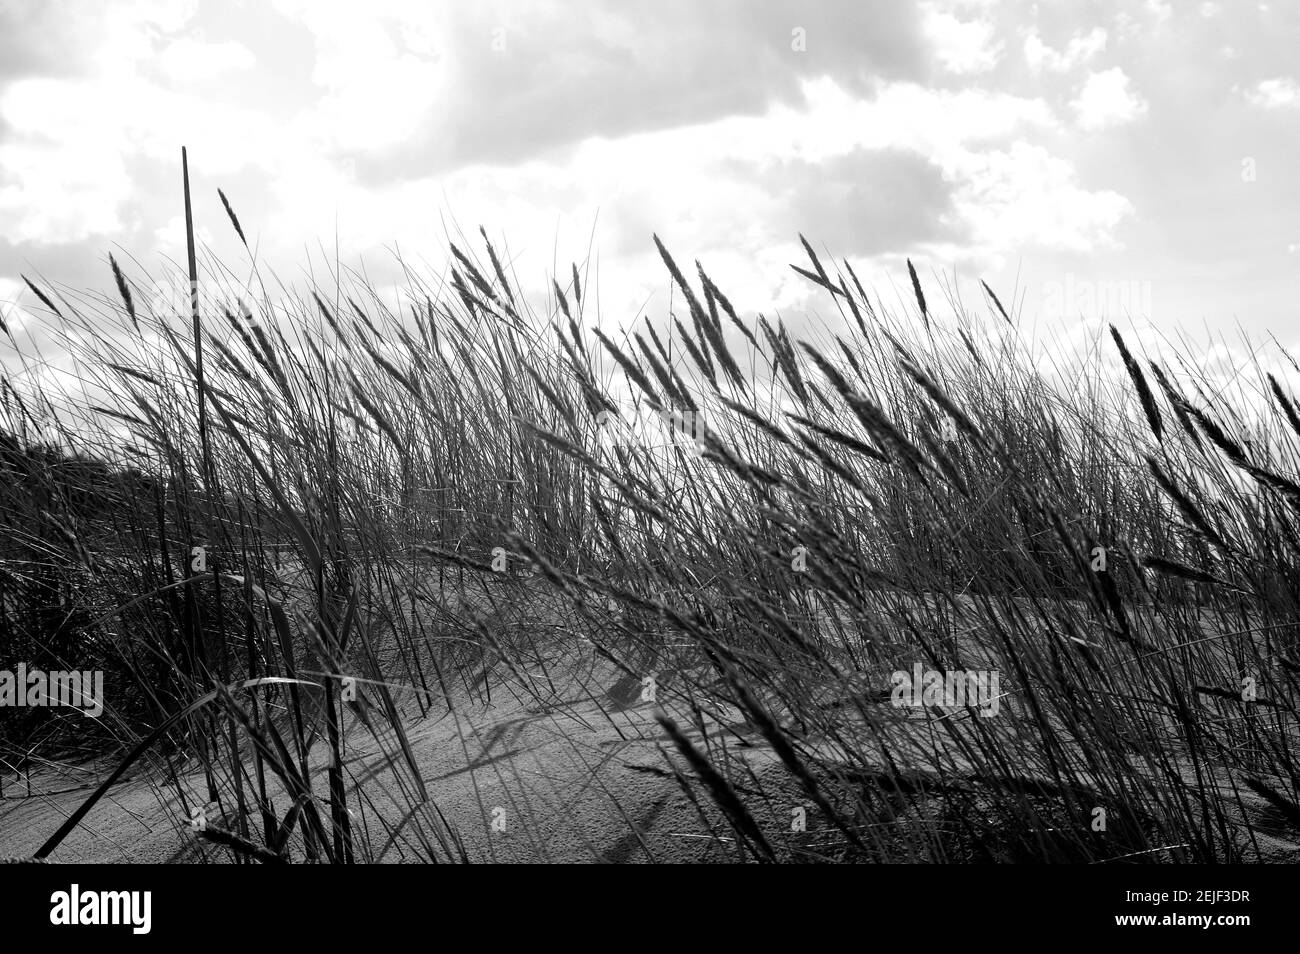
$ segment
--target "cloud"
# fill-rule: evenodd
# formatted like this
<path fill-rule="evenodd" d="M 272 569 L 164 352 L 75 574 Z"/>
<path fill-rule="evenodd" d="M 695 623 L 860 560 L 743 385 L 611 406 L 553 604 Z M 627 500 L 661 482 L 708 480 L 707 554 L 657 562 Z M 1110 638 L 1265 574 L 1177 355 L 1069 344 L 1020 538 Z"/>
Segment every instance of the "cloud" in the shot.
<path fill-rule="evenodd" d="M 957 74 L 972 74 L 986 72 L 994 68 L 1000 58 L 1003 46 L 994 40 L 995 26 L 989 19 L 962 21 L 930 4 L 924 4 L 923 31 L 933 47 L 935 55 L 946 71 Z"/>
<path fill-rule="evenodd" d="M 1108 36 L 1105 28 L 1097 27 L 1086 34 L 1077 33 L 1071 38 L 1064 51 L 1058 51 L 1046 45 L 1031 27 L 1025 38 L 1024 45 L 1025 59 L 1031 70 L 1037 72 L 1044 69 L 1053 72 L 1063 73 L 1087 62 L 1106 49 Z"/>
<path fill-rule="evenodd" d="M 125 17 L 136 29 L 113 33 L 84 60 L 115 60 L 92 76 L 34 77 L 0 87 L 0 121 L 16 131 L 0 144 L 0 230 L 26 247 L 68 248 L 101 235 L 159 252 L 174 246 L 176 146 L 188 143 L 196 175 L 225 186 L 251 233 L 274 221 L 273 240 L 291 249 L 302 236 L 331 235 L 339 223 L 357 251 L 395 240 L 422 247 L 437 229 L 436 212 L 450 203 L 541 248 L 555 237 L 558 208 L 585 227 L 604 206 L 617 251 L 642 250 L 656 224 L 691 221 L 700 247 L 726 247 L 740 231 L 750 252 L 815 220 L 824 220 L 824 239 L 855 255 L 929 242 L 955 249 L 983 212 L 977 197 L 1002 194 L 977 156 L 1010 135 L 1058 128 L 1042 100 L 975 89 L 954 92 L 927 89 L 926 45 L 937 43 L 949 70 L 984 70 L 998 60 L 988 10 L 978 5 L 953 17 L 932 6 L 900 15 L 852 5 L 827 10 L 773 0 L 745 7 L 745 18 L 684 3 L 647 7 L 644 19 L 608 3 L 523 9 L 417 7 L 376 0 L 360 11 L 355 5 L 278 0 L 275 16 L 307 39 L 299 101 L 272 113 L 255 94 L 267 71 L 269 48 L 208 39 L 197 21 L 146 5 Z M 1090 214 L 1072 225 L 1033 226 L 1025 209 L 1011 235 L 1079 245 L 1096 227 Z M 227 96 L 235 72 L 246 74 L 253 96 Z M 1093 41 L 1084 36 L 1061 55 L 1083 56 Z M 190 88 L 221 76 L 220 94 Z M 802 51 L 791 48 L 793 30 L 804 30 Z M 854 236 L 854 212 L 872 227 Z M 504 49 L 492 49 L 496 29 L 504 29 Z M 436 220 L 410 215 L 425 208 Z"/>
<path fill-rule="evenodd" d="M 1262 81 L 1252 90 L 1246 92 L 1246 98 L 1252 105 L 1266 109 L 1276 109 L 1293 107 L 1300 104 L 1300 84 L 1290 77 L 1280 77 Z"/>
<path fill-rule="evenodd" d="M 126 242 L 138 235 L 141 219 L 158 200 L 160 176 L 165 170 L 168 208 L 174 208 L 174 187 L 179 148 L 184 143 L 201 155 L 202 171 L 219 176 L 250 166 L 269 172 L 274 161 L 312 152 L 311 144 L 293 145 L 288 130 L 266 108 L 265 97 L 235 106 L 224 86 L 222 96 L 185 88 L 186 84 L 257 64 L 248 49 L 235 41 L 207 42 L 193 24 L 198 9 L 195 3 L 127 2 L 99 5 L 56 3 L 41 15 L 31 12 L 32 5 L 0 3 L 0 18 L 20 30 L 31 52 L 21 63 L 22 75 L 4 78 L 7 64 L 0 65 L 0 234 L 29 247 L 68 246 L 99 235 Z M 0 25 L 0 49 L 9 35 Z"/>
<path fill-rule="evenodd" d="M 0 275 L 14 277 L 31 261 L 54 277 L 107 285 L 102 253 L 115 241 L 153 268 L 159 253 L 184 258 L 178 222 L 179 145 L 189 145 L 198 220 L 243 263 L 214 190 L 227 191 L 261 260 L 297 281 L 303 248 L 340 241 L 345 263 L 363 256 L 378 286 L 402 281 L 385 247 L 442 267 L 443 217 L 458 217 L 472 238 L 480 222 L 538 289 L 558 247 L 560 262 L 584 256 L 594 221 L 605 310 L 626 320 L 667 286 L 649 235 L 657 231 L 687 265 L 698 255 L 743 308 L 806 304 L 808 287 L 787 266 L 803 260 L 795 232 L 862 267 L 893 275 L 898 253 L 975 272 L 991 260 L 1040 269 L 1128 243 L 1167 255 L 1222 256 L 1221 242 L 1203 224 L 1178 228 L 1190 188 L 1218 211 L 1240 190 L 1236 177 L 1208 171 L 1188 156 L 1197 117 L 1162 104 L 1234 91 L 1221 105 L 1226 129 L 1250 122 L 1255 154 L 1287 154 L 1292 130 L 1253 110 L 1300 103 L 1295 81 L 1282 78 L 1287 47 L 1281 12 L 1204 21 L 1194 5 L 1174 18 L 1167 3 L 1128 11 L 1143 35 L 1128 36 L 1119 5 L 936 3 L 807 5 L 793 0 L 724 1 L 705 7 L 685 0 L 478 5 L 305 2 L 167 9 L 113 0 L 83 9 L 0 2 L 0 237 Z M 1174 250 L 1151 241 L 1161 228 L 1178 233 Z M 1242 229 L 1258 213 L 1236 204 L 1233 221 Z M 1226 43 L 1251 54 L 1232 62 L 1219 53 Z M 1104 141 L 1079 132 L 1115 129 Z"/>
<path fill-rule="evenodd" d="M 106 65 L 120 67 L 133 63 L 149 51 L 156 36 L 179 29 L 195 14 L 195 2 L 160 0 L 134 0 L 112 3 L 86 3 L 79 0 L 46 0 L 40 3 L 11 2 L 0 2 L 0 83 L 14 77 L 62 77 L 89 74 Z"/>
<path fill-rule="evenodd" d="M 174 171 L 181 143 L 202 156 L 206 174 L 226 175 L 251 164 L 272 172 L 277 162 L 295 160 L 304 168 L 311 162 L 312 143 L 297 141 L 268 114 L 166 89 L 130 74 L 95 78 L 33 78 L 12 82 L 0 94 L 0 118 L 15 131 L 0 146 L 0 233 L 31 243 L 71 243 L 93 235 L 115 235 L 127 225 L 120 212 L 124 205 L 149 201 L 139 184 L 163 166 Z"/>
<path fill-rule="evenodd" d="M 942 170 L 925 156 L 895 148 L 872 150 L 858 148 L 844 155 L 813 163 L 797 159 L 776 161 L 735 170 L 750 181 L 774 204 L 767 218 L 776 234 L 791 236 L 800 231 L 839 255 L 872 256 L 890 253 L 900 254 L 923 242 L 942 240 L 956 243 L 966 240 L 966 228 L 952 217 L 952 185 L 945 180 Z"/>
<path fill-rule="evenodd" d="M 1145 114 L 1148 109 L 1147 103 L 1130 89 L 1130 79 L 1120 67 L 1114 67 L 1105 71 L 1090 73 L 1078 96 L 1071 104 L 1080 128 L 1090 132 L 1130 122 Z"/>
<path fill-rule="evenodd" d="M 337 192 L 342 235 L 361 250 L 388 243 L 438 258 L 429 246 L 441 238 L 443 209 L 470 233 L 483 222 L 495 238 L 503 227 L 522 280 L 545 292 L 541 279 L 559 248 L 561 263 L 586 248 L 593 221 L 598 222 L 599 286 L 603 310 L 629 321 L 649 301 L 663 303 L 663 270 L 650 239 L 656 231 L 684 264 L 699 258 L 741 311 L 802 307 L 814 290 L 790 271 L 789 263 L 804 260 L 795 235 L 800 231 L 833 254 L 880 259 L 888 267 L 891 254 L 921 251 L 938 260 L 980 261 L 1026 249 L 1085 250 L 1114 243 L 1112 231 L 1132 209 L 1123 196 L 1082 186 L 1072 163 L 1041 148 L 1006 140 L 1061 130 L 1045 102 L 981 90 L 943 91 L 904 82 L 886 84 L 868 97 L 823 78 L 805 83 L 795 104 L 774 104 L 761 116 L 740 116 L 617 137 L 591 137 L 566 152 L 543 152 L 518 164 L 473 163 L 446 173 L 376 185 L 358 179 Z M 313 178 L 293 174 L 270 189 L 278 204 L 277 217 L 309 235 L 334 231 L 333 203 L 322 202 Z"/>
<path fill-rule="evenodd" d="M 1085 252 L 1101 247 L 1119 247 L 1113 230 L 1134 211 L 1131 201 L 1112 190 L 1090 191 L 1079 185 L 1073 165 L 1040 147 L 1018 140 L 1007 149 L 967 156 L 960 171 L 962 183 L 953 200 L 957 212 L 971 224 L 971 245 L 999 251 L 1029 247 Z"/>
<path fill-rule="evenodd" d="M 234 41 L 209 42 L 183 37 L 167 45 L 158 56 L 157 65 L 170 79 L 181 82 L 194 82 L 210 80 L 230 71 L 251 69 L 255 63 L 255 58 L 245 45 Z"/>
<path fill-rule="evenodd" d="M 12 240 L 34 242 L 72 242 L 93 234 L 108 234 L 120 228 L 118 206 L 129 192 L 130 184 L 123 155 L 117 147 L 117 136 L 106 140 L 97 136 L 94 123 L 77 130 L 81 110 L 64 108 L 69 105 L 60 94 L 66 84 L 47 79 L 29 79 L 11 85 L 0 102 L 0 114 L 8 124 L 18 129 L 45 128 L 45 135 L 11 137 L 0 146 L 0 227 Z M 84 141 L 85 150 L 69 150 L 69 141 Z"/>
<path fill-rule="evenodd" d="M 730 116 L 761 115 L 773 104 L 798 104 L 804 82 L 827 76 L 853 92 L 867 94 L 880 82 L 925 79 L 931 69 L 918 11 L 871 4 L 809 5 L 786 0 L 697 4 L 679 0 L 512 7 L 507 14 L 476 5 L 430 8 L 412 5 L 380 5 L 388 19 L 382 34 L 347 27 L 347 7 L 303 6 L 305 23 L 317 38 L 317 62 L 312 76 L 340 101 L 365 87 L 370 71 L 392 72 L 391 62 L 413 61 L 399 103 L 378 106 L 395 117 L 405 139 L 382 155 L 373 149 L 357 156 L 359 175 L 368 183 L 423 176 L 473 163 L 512 163 L 548 151 L 570 149 L 591 136 L 616 137 L 708 122 Z M 402 46 L 402 29 L 425 38 L 423 57 Z M 357 92 L 355 116 L 375 97 Z M 345 125 L 321 122 L 355 141 Z"/>
<path fill-rule="evenodd" d="M 1165 0 L 1146 0 L 1144 5 L 1147 12 L 1151 14 L 1156 23 L 1163 23 L 1172 17 L 1173 9 L 1171 4 Z"/>

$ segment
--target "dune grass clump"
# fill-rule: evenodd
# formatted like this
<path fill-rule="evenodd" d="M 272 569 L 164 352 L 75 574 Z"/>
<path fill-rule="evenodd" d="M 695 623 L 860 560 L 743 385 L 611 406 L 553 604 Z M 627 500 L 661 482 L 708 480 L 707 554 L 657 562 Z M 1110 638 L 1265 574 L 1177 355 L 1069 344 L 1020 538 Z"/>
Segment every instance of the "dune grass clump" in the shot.
<path fill-rule="evenodd" d="M 588 284 L 576 265 L 535 313 L 484 232 L 481 253 L 455 243 L 442 283 L 410 276 L 400 310 L 351 272 L 302 291 L 239 280 L 216 260 L 203 263 L 202 375 L 185 315 L 149 299 L 146 280 L 113 266 L 116 300 L 32 286 L 45 306 L 44 349 L 69 353 L 81 392 L 62 401 L 4 382 L 0 659 L 105 668 L 113 687 L 96 745 L 116 745 L 119 763 L 85 808 L 137 763 L 167 779 L 177 831 L 195 831 L 214 856 L 240 861 L 476 860 L 411 747 L 416 727 L 505 690 L 554 709 L 570 672 L 599 663 L 620 680 L 600 701 L 608 716 L 643 702 L 654 711 L 665 776 L 689 795 L 704 834 L 733 860 L 1204 862 L 1292 859 L 1300 841 L 1295 748 L 1300 413 L 1285 383 L 1261 370 L 1224 396 L 1177 354 L 1145 361 L 1112 325 L 1082 368 L 1050 374 L 990 288 L 986 321 L 954 301 L 951 321 L 934 312 L 909 261 L 916 315 L 872 301 L 848 263 L 828 269 L 805 240 L 809 263 L 795 267 L 839 312 L 837 329 L 803 340 L 778 318 L 742 316 L 700 265 L 693 279 L 655 238 L 681 311 L 616 337 L 593 326 Z M 32 759 L 46 733 L 76 739 L 64 715 L 48 709 L 2 745 L 6 765 Z M 74 814 L 40 849 L 48 856 L 84 815 Z M 19 362 L 31 370 L 44 359 L 10 335 Z M 651 856 L 625 805 L 609 807 Z M 954 673 L 983 693 L 950 699 Z M 613 426 L 634 405 L 650 428 Z M 206 402 L 206 436 L 196 428 L 198 395 Z"/>

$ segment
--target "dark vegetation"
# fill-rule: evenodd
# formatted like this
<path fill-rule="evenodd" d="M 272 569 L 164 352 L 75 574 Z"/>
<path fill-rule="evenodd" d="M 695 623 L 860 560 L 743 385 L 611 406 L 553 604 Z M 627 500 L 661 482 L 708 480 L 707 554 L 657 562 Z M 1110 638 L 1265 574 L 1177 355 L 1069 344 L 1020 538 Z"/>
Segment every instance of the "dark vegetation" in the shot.
<path fill-rule="evenodd" d="M 669 673 L 661 686 L 666 762 L 741 856 L 761 860 L 1248 861 L 1288 857 L 1300 837 L 1296 748 L 1300 413 L 1285 385 L 1256 366 L 1222 394 L 1180 354 L 1147 362 L 1112 329 L 1080 374 L 1051 380 L 1029 356 L 1014 319 L 987 288 L 987 321 L 953 300 L 948 319 L 932 312 L 914 272 L 916 310 L 891 315 L 845 264 L 829 267 L 812 252 L 799 270 L 838 311 L 837 331 L 801 342 L 779 320 L 742 318 L 701 267 L 692 282 L 661 244 L 679 312 L 618 338 L 600 330 L 578 267 L 556 281 L 542 317 L 532 311 L 484 233 L 481 258 L 458 242 L 441 286 L 412 275 L 401 313 L 353 274 L 298 295 L 254 293 L 218 262 L 206 262 L 202 373 L 184 315 L 153 308 L 114 262 L 119 300 L 67 295 L 36 285 L 51 335 L 74 354 L 91 398 L 61 402 L 5 381 L 0 459 L 0 664 L 106 670 L 107 712 L 96 724 L 63 710 L 0 710 L 2 770 L 28 757 L 108 748 L 161 769 L 172 756 L 193 758 L 231 823 L 222 843 L 236 859 L 371 861 L 394 839 L 427 860 L 465 857 L 406 748 L 410 725 L 504 672 L 533 667 L 584 643 L 635 683 L 644 672 Z M 889 705 L 890 672 L 997 669 L 1005 695 L 997 718 L 968 709 L 906 713 Z M 647 409 L 701 412 L 709 425 L 702 441 L 610 442 L 598 421 L 631 395 Z M 390 758 L 387 776 L 341 767 L 343 726 L 361 719 Z M 503 625 L 517 593 L 555 608 L 555 627 Z M 735 757 L 738 745 L 770 747 L 774 768 L 756 775 Z M 688 739 L 682 714 L 744 729 Z M 372 809 L 377 785 L 408 808 L 397 820 Z M 791 798 L 810 806 L 808 833 L 789 831 Z M 493 620 L 463 608 L 471 591 L 499 610 Z M 1277 821 L 1265 840 L 1250 807 L 1263 804 Z M 359 701 L 341 696 L 346 674 L 365 677 Z M 206 399 L 208 452 L 196 425 L 198 393 Z M 1102 353 L 1121 356 L 1123 376 L 1109 375 Z M 40 361 L 9 336 L 24 366 Z M 396 687 L 420 687 L 414 705 Z"/>

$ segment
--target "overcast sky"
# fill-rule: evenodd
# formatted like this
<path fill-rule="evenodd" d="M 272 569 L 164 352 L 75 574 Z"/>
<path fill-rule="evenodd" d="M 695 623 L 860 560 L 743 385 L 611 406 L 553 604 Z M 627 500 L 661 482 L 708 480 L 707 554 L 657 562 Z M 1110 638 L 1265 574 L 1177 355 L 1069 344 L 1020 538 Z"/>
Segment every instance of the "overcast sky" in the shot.
<path fill-rule="evenodd" d="M 441 270 L 451 220 L 472 235 L 480 224 L 508 249 L 524 283 L 540 289 L 552 264 L 598 256 L 603 320 L 614 325 L 667 308 L 668 281 L 650 240 L 656 231 L 686 265 L 698 257 L 739 308 L 769 313 L 831 308 L 787 263 L 805 263 L 796 235 L 852 263 L 864 282 L 896 303 L 907 288 L 905 256 L 930 284 L 936 271 L 987 282 L 1008 302 L 1017 282 L 1025 316 L 1069 322 L 1082 310 L 1126 309 L 1166 330 L 1244 327 L 1300 345 L 1294 314 L 1300 299 L 1300 4 L 1126 2 L 955 3 L 631 2 L 430 3 L 362 2 L 76 2 L 0 0 L 0 301 L 12 326 L 31 325 L 20 271 L 78 287 L 108 287 L 107 253 L 133 256 L 152 269 L 184 258 L 178 149 L 189 146 L 201 239 L 232 264 L 242 257 L 215 192 L 224 188 L 263 260 L 293 281 L 322 246 L 366 267 L 381 286 L 396 280 L 387 247 Z"/>

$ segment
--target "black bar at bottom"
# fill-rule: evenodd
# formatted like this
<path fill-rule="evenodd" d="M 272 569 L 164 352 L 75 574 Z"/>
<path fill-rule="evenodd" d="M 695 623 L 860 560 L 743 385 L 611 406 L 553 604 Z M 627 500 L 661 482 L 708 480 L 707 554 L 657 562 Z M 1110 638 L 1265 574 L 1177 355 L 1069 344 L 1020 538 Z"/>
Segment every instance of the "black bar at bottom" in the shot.
<path fill-rule="evenodd" d="M 0 918 L 7 943 L 40 939 L 81 944 L 213 943 L 263 941 L 324 942 L 336 951 L 350 944 L 400 943 L 402 936 L 446 941 L 448 930 L 498 946 L 515 938 L 530 944 L 568 930 L 577 944 L 596 936 L 699 944 L 703 933 L 734 942 L 748 933 L 769 937 L 774 929 L 796 930 L 801 941 L 859 938 L 866 947 L 890 938 L 988 940 L 1137 939 L 1178 944 L 1194 933 L 1230 944 L 1294 934 L 1294 875 L 1287 867 L 1129 866 L 1056 867 L 864 866 L 848 871 L 825 867 L 799 875 L 752 865 L 727 870 L 634 866 L 620 876 L 572 867 L 548 872 L 503 868 L 490 874 L 441 866 L 387 866 L 343 871 L 304 866 L 291 870 L 249 866 L 0 865 Z"/>

